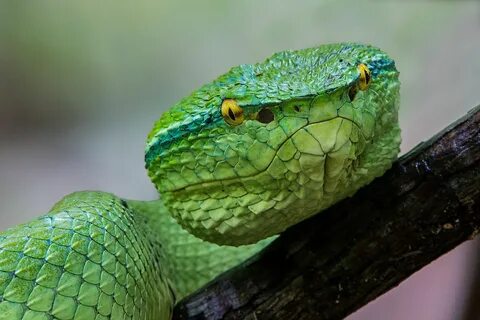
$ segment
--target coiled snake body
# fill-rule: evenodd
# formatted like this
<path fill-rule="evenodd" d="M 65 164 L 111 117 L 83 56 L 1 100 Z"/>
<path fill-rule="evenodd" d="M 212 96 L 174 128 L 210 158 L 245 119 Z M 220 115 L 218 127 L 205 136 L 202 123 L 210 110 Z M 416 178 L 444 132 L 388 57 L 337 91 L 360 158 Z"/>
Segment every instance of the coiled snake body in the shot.
<path fill-rule="evenodd" d="M 275 235 L 346 197 L 388 169 L 399 151 L 400 135 L 397 116 L 399 91 L 398 73 L 392 59 L 379 49 L 366 45 L 342 43 L 295 51 L 279 52 L 260 64 L 238 66 L 177 103 L 158 120 L 148 137 L 145 156 L 148 173 L 161 195 L 161 200 L 151 202 L 126 200 L 104 192 L 80 192 L 68 195 L 54 206 L 48 214 L 0 233 L 0 319 L 169 319 L 175 301 L 197 289 L 220 273 L 243 261 L 268 244 Z"/>

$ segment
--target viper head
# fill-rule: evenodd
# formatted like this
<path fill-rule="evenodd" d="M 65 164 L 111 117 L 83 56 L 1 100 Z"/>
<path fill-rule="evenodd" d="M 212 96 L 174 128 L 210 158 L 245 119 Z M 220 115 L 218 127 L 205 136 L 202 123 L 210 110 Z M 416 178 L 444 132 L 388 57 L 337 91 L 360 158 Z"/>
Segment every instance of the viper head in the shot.
<path fill-rule="evenodd" d="M 400 142 L 397 116 L 399 87 L 398 74 L 392 59 L 379 49 L 365 45 L 345 43 L 320 46 L 315 48 L 277 53 L 262 63 L 236 67 L 177 103 L 158 120 L 148 138 L 146 150 L 146 168 L 170 212 L 184 228 L 199 237 L 212 242 L 235 245 L 251 243 L 275 234 L 348 196 L 386 170 L 396 156 Z"/>

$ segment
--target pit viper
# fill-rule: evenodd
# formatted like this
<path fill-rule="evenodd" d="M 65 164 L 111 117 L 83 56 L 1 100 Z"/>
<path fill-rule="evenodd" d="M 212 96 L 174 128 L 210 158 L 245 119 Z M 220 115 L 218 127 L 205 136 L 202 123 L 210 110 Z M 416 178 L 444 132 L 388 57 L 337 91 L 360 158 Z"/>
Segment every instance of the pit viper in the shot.
<path fill-rule="evenodd" d="M 65 196 L 46 214 L 28 223 L 16 226 L 0 233 L 0 318 L 12 320 L 66 319 L 170 319 L 175 302 L 196 290 L 222 272 L 244 261 L 263 248 L 288 227 L 317 213 L 348 196 L 386 171 L 399 152 L 400 132 L 398 123 L 399 81 L 394 61 L 380 49 L 367 45 L 351 43 L 337 43 L 294 51 L 278 52 L 261 63 L 240 65 L 182 99 L 161 116 L 147 137 L 145 159 L 147 172 L 160 194 L 160 199 L 153 201 L 126 200 L 105 192 L 82 191 Z"/>

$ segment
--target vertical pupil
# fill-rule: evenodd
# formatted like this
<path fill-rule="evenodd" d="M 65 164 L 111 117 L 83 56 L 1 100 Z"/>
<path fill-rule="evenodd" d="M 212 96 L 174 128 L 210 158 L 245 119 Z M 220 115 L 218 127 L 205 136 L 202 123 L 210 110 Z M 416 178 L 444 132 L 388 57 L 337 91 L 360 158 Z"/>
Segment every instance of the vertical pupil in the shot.
<path fill-rule="evenodd" d="M 370 81 L 370 76 L 369 72 L 365 71 L 364 70 L 365 73 L 365 77 L 366 83 L 367 85 Z"/>
<path fill-rule="evenodd" d="M 228 113 L 229 117 L 233 120 L 236 120 L 236 118 L 234 113 L 231 108 L 229 108 Z"/>

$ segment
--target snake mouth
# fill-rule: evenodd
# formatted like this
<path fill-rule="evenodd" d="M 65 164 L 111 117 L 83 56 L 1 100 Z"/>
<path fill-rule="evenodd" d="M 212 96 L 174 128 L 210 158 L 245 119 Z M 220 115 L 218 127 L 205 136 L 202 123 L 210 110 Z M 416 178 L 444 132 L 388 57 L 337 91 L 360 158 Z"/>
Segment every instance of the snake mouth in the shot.
<path fill-rule="evenodd" d="M 282 150 L 293 143 L 297 156 L 301 154 L 315 157 L 324 158 L 335 152 L 348 142 L 355 144 L 360 139 L 365 142 L 369 140 L 365 133 L 361 131 L 361 127 L 355 120 L 342 116 L 338 115 L 332 118 L 308 123 L 298 128 L 289 135 L 279 146 L 267 165 L 262 169 L 250 175 L 238 176 L 222 179 L 209 180 L 191 184 L 180 188 L 164 191 L 164 193 L 177 194 L 185 194 L 194 193 L 198 191 L 221 189 L 228 186 L 257 179 L 269 171 L 274 171 L 273 167 L 278 164 L 279 159 L 282 162 L 290 160 L 286 157 L 281 155 Z M 316 137 L 323 128 L 317 128 L 333 122 L 337 122 L 331 126 L 327 126 L 324 131 L 332 130 L 332 127 L 336 127 L 334 131 L 322 133 L 323 139 L 331 139 L 328 142 L 322 141 L 322 137 Z M 336 141 L 341 132 L 341 128 L 347 126 L 348 134 L 342 134 L 341 141 Z M 334 132 L 335 142 L 332 144 L 332 137 L 327 137 Z M 349 136 L 355 131 L 354 137 Z"/>

